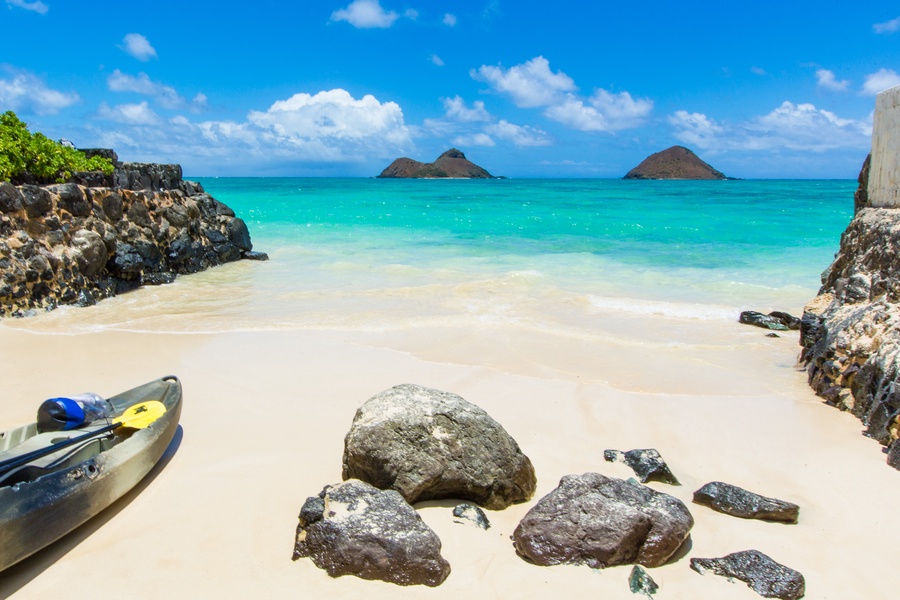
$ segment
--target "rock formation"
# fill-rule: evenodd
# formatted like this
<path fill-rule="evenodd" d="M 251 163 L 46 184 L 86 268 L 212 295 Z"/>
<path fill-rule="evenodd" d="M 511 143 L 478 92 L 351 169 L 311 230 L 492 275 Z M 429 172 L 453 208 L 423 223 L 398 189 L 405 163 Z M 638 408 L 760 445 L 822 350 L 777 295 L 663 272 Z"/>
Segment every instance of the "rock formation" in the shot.
<path fill-rule="evenodd" d="M 721 558 L 691 558 L 690 563 L 691 568 L 701 574 L 710 571 L 717 575 L 743 581 L 756 592 L 765 598 L 779 598 L 785 600 L 797 600 L 805 595 L 805 580 L 802 574 L 776 562 L 766 555 L 756 550 L 750 550 L 730 554 Z"/>
<path fill-rule="evenodd" d="M 726 176 L 699 158 L 690 150 L 682 146 L 673 146 L 665 150 L 652 154 L 625 175 L 623 179 L 675 179 L 698 180 L 720 180 L 727 179 Z"/>
<path fill-rule="evenodd" d="M 483 410 L 455 394 L 408 384 L 394 387 L 371 398 L 358 409 L 346 438 L 343 460 L 343 479 L 360 479 L 382 489 L 396 489 L 411 504 L 419 501 L 450 498 L 474 501 L 485 508 L 497 510 L 530 499 L 535 492 L 536 480 L 532 463 L 521 451 L 515 440 Z"/>
<path fill-rule="evenodd" d="M 381 178 L 450 178 L 491 179 L 495 177 L 481 167 L 469 161 L 459 149 L 451 148 L 432 163 L 424 163 L 405 157 L 396 159 L 377 177 Z"/>
<path fill-rule="evenodd" d="M 772 498 L 762 496 L 733 485 L 721 482 L 709 482 L 693 494 L 693 502 L 736 517 L 791 523 L 796 523 L 799 515 L 799 507 L 795 504 Z"/>
<path fill-rule="evenodd" d="M 51 309 L 61 305 L 91 305 L 102 299 L 147 284 L 171 283 L 177 274 L 195 273 L 215 265 L 244 258 L 264 259 L 265 255 L 253 252 L 248 227 L 232 210 L 206 193 L 200 184 L 182 180 L 181 166 L 115 162 L 117 168 L 110 177 L 99 173 L 75 173 L 69 183 L 48 186 L 0 184 L 0 316 L 22 316 L 39 309 Z M 105 151 L 115 158 L 115 152 Z"/>
<path fill-rule="evenodd" d="M 649 481 L 658 481 L 675 485 L 680 485 L 677 479 L 656 449 L 637 449 L 624 452 L 609 449 L 604 451 L 604 459 L 609 462 L 622 462 L 628 465 L 635 473 L 643 484 Z"/>
<path fill-rule="evenodd" d="M 351 575 L 370 580 L 375 579 L 402 585 L 419 585 L 436 586 L 443 582 L 450 573 L 450 564 L 440 555 L 441 543 L 439 538 L 422 520 L 418 513 L 394 490 L 383 491 L 361 481 L 352 480 L 333 486 L 328 486 L 317 496 L 308 498 L 300 512 L 293 558 L 310 557 L 315 564 L 333 577 Z"/>
<path fill-rule="evenodd" d="M 635 563 L 650 567 L 661 566 L 676 552 L 689 535 L 694 520 L 686 506 L 676 498 L 635 482 L 612 478 L 596 473 L 587 473 L 582 475 L 569 475 L 562 478 L 558 487 L 538 502 L 519 523 L 513 535 L 516 550 L 521 556 L 538 565 L 583 564 L 596 568 Z"/>

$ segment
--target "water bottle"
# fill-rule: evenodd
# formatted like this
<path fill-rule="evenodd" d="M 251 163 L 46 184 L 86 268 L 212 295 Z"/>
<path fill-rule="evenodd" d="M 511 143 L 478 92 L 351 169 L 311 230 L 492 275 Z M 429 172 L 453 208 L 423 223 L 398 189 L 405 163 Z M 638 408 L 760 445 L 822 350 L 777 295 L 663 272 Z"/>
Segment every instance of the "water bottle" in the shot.
<path fill-rule="evenodd" d="M 40 432 L 68 430 L 74 429 L 108 417 L 112 412 L 112 407 L 108 401 L 95 393 L 86 393 L 68 397 L 59 397 L 46 400 L 38 409 L 37 420 L 37 427 Z"/>

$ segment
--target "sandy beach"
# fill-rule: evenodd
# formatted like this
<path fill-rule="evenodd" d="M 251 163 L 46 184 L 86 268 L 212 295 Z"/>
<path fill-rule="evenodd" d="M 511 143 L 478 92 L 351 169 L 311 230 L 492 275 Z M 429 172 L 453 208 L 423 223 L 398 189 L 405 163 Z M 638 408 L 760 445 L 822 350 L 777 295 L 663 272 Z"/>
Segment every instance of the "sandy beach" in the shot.
<path fill-rule="evenodd" d="M 734 323 L 657 317 L 629 325 L 630 335 L 580 339 L 514 326 L 411 328 L 382 331 L 299 330 L 184 334 L 118 331 L 43 333 L 40 319 L 5 321 L 0 329 L 0 372 L 5 383 L 2 428 L 31 420 L 38 404 L 47 397 L 90 390 L 107 396 L 170 372 L 182 378 L 185 397 L 180 432 L 161 463 L 137 489 L 76 532 L 0 575 L 0 598 L 43 598 L 64 590 L 68 598 L 93 598 L 112 589 L 130 598 L 241 598 L 472 597 L 541 598 L 557 594 L 632 599 L 627 580 L 631 568 L 536 567 L 516 556 L 509 537 L 525 512 L 566 474 L 594 471 L 623 478 L 633 475 L 625 465 L 603 462 L 603 449 L 658 448 L 683 485 L 649 484 L 686 502 L 696 521 L 690 540 L 669 564 L 650 571 L 660 588 L 656 598 L 757 598 L 747 586 L 689 570 L 689 557 L 713 557 L 753 548 L 805 574 L 808 599 L 891 598 L 882 576 L 894 572 L 890 551 L 900 532 L 893 505 L 900 483 L 876 442 L 861 436 L 859 421 L 819 402 L 794 366 L 798 347 L 795 333 L 767 339 L 764 331 Z M 333 579 L 305 559 L 290 561 L 297 515 L 305 498 L 340 480 L 343 440 L 357 407 L 371 396 L 398 383 L 416 383 L 460 394 L 502 423 L 534 463 L 539 483 L 533 501 L 488 514 L 493 526 L 487 531 L 453 522 L 450 501 L 418 505 L 422 517 L 439 535 L 453 572 L 440 588 L 405 587 L 348 577 Z M 692 491 L 717 479 L 801 505 L 799 524 L 786 525 L 736 519 L 691 503 Z M 70 312 L 70 320 L 90 319 L 90 309 Z"/>

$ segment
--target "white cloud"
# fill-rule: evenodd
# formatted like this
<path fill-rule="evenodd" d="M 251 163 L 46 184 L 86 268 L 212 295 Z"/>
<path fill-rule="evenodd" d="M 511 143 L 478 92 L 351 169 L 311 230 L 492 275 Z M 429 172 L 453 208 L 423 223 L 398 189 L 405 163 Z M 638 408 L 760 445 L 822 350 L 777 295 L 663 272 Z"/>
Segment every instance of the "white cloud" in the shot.
<path fill-rule="evenodd" d="M 759 76 L 763 76 L 767 75 L 767 73 L 763 68 L 756 66 L 752 66 L 750 70 L 754 74 Z"/>
<path fill-rule="evenodd" d="M 881 92 L 896 86 L 900 84 L 900 75 L 891 69 L 882 68 L 877 72 L 867 75 L 862 90 L 863 93 L 869 95 L 876 95 Z"/>
<path fill-rule="evenodd" d="M 331 16 L 331 21 L 346 21 L 356 28 L 390 28 L 399 17 L 398 13 L 391 11 L 385 11 L 381 6 L 379 0 L 354 0 L 346 8 L 335 11 Z M 406 16 L 414 19 L 418 15 L 413 11 L 407 11 Z"/>
<path fill-rule="evenodd" d="M 0 105 L 11 110 L 42 115 L 57 113 L 61 110 L 79 101 L 80 97 L 76 92 L 63 92 L 49 88 L 42 80 L 33 74 L 8 67 L 3 68 L 11 77 L 7 79 L 0 79 Z"/>
<path fill-rule="evenodd" d="M 431 62 L 437 66 L 444 66 L 445 64 L 443 60 L 438 56 L 438 55 L 434 54 L 430 57 Z"/>
<path fill-rule="evenodd" d="M 156 51 L 144 35 L 136 33 L 129 33 L 123 39 L 123 44 L 119 47 L 133 57 L 143 62 L 147 62 L 152 58 L 158 57 Z"/>
<path fill-rule="evenodd" d="M 818 69 L 815 73 L 817 81 L 817 85 L 822 88 L 833 91 L 846 91 L 849 86 L 849 81 L 845 80 L 838 81 L 832 71 L 825 69 Z"/>
<path fill-rule="evenodd" d="M 887 34 L 895 32 L 900 30 L 900 17 L 896 18 L 886 22 L 875 24 L 873 25 L 873 29 L 875 33 L 882 34 Z"/>
<path fill-rule="evenodd" d="M 457 23 L 457 17 L 450 13 L 446 13 L 443 18 L 443 23 L 450 27 L 454 27 Z"/>
<path fill-rule="evenodd" d="M 571 92 L 577 89 L 572 79 L 560 70 L 553 74 L 549 67 L 549 61 L 542 56 L 538 56 L 523 64 L 514 66 L 506 70 L 498 66 L 483 65 L 477 70 L 470 71 L 470 75 L 477 80 L 485 81 L 497 91 L 510 95 L 514 103 L 520 107 L 537 107 L 550 105 L 559 102 L 561 95 L 566 92 Z"/>
<path fill-rule="evenodd" d="M 24 0 L 6 0 L 6 4 L 11 7 L 17 7 L 43 15 L 47 13 L 49 9 L 48 6 L 39 0 L 31 2 Z"/>
<path fill-rule="evenodd" d="M 459 147 L 484 146 L 491 147 L 497 145 L 490 136 L 484 133 L 476 133 L 468 135 L 462 135 L 457 137 L 452 140 L 452 145 Z"/>
<path fill-rule="evenodd" d="M 529 147 L 550 145 L 551 141 L 544 131 L 528 126 L 521 126 L 510 123 L 505 120 L 501 120 L 497 123 L 486 127 L 486 132 L 498 138 L 507 140 L 520 147 Z"/>
<path fill-rule="evenodd" d="M 101 103 L 97 115 L 98 118 L 111 121 L 118 123 L 132 125 L 155 125 L 161 122 L 159 116 L 150 108 L 146 100 L 136 104 L 121 104 L 111 108 L 107 103 Z"/>
<path fill-rule="evenodd" d="M 453 98 L 444 98 L 443 102 L 445 109 L 445 116 L 450 119 L 463 122 L 491 121 L 491 117 L 486 109 L 483 101 L 477 101 L 473 102 L 472 108 L 465 107 L 465 101 L 458 95 Z"/>
<path fill-rule="evenodd" d="M 636 127 L 642 124 L 653 108 L 653 101 L 646 99 L 633 99 L 627 91 L 615 95 L 599 88 L 589 100 L 589 105 L 572 95 L 568 96 L 564 102 L 547 108 L 544 113 L 547 117 L 573 129 L 584 131 L 614 131 Z"/>
<path fill-rule="evenodd" d="M 678 111 L 669 117 L 669 123 L 674 127 L 674 136 L 688 145 L 714 152 L 729 150 L 742 150 L 779 152 L 783 150 L 793 150 L 819 152 L 849 148 L 867 149 L 871 142 L 871 123 L 842 118 L 831 112 L 807 103 L 796 104 L 786 101 L 771 112 L 734 126 L 719 124 L 703 114 Z"/>
<path fill-rule="evenodd" d="M 152 80 L 143 72 L 135 76 L 128 75 L 117 69 L 107 78 L 108 89 L 115 92 L 130 92 L 153 97 L 162 107 L 173 110 L 188 109 L 194 112 L 200 112 L 206 108 L 208 98 L 202 93 L 197 94 L 192 102 L 188 102 L 172 87 Z"/>

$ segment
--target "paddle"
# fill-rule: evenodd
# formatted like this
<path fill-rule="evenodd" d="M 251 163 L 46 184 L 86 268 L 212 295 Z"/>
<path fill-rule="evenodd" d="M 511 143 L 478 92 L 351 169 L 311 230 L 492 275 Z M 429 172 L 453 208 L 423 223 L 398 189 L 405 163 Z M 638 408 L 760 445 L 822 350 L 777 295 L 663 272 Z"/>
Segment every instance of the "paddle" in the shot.
<path fill-rule="evenodd" d="M 113 423 L 100 429 L 88 432 L 82 435 L 69 438 L 55 444 L 0 462 L 0 477 L 10 471 L 44 456 L 46 456 L 66 447 L 71 446 L 121 427 L 133 429 L 144 429 L 154 422 L 166 412 L 163 402 L 152 400 L 133 405 L 124 411 L 122 415 L 113 419 Z"/>

